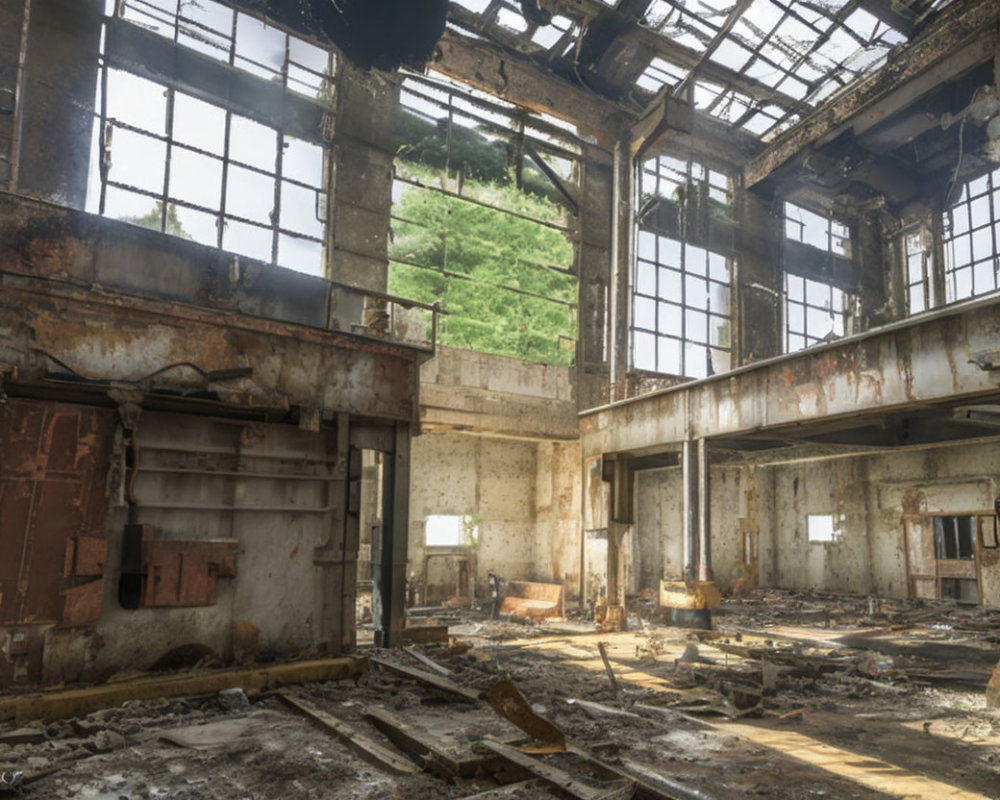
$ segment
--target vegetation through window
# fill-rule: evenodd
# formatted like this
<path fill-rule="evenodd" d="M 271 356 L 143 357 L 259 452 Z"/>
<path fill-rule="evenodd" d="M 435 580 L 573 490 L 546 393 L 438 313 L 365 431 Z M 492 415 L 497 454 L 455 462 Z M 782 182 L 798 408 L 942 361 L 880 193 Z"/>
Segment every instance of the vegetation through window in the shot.
<path fill-rule="evenodd" d="M 438 342 L 449 346 L 557 364 L 572 364 L 577 336 L 576 201 L 580 178 L 578 146 L 571 132 L 463 86 L 412 76 L 405 78 L 401 92 L 399 133 L 404 143 L 396 155 L 390 250 L 389 292 L 399 296 L 430 303 L 438 301 L 449 314 L 439 323 Z"/>

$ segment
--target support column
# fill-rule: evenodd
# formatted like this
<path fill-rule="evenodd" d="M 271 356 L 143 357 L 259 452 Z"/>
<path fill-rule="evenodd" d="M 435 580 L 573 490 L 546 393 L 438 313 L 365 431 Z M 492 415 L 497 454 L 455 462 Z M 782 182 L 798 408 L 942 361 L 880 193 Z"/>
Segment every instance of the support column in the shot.
<path fill-rule="evenodd" d="M 378 568 L 373 568 L 373 621 L 375 628 L 375 645 L 381 647 L 393 647 L 398 645 L 403 627 L 409 519 L 410 453 L 410 426 L 406 423 L 397 423 L 393 433 L 393 450 L 385 456 L 383 471 L 383 503 L 380 557 Z"/>
<path fill-rule="evenodd" d="M 633 473 L 627 461 L 619 460 L 612 463 L 612 477 L 611 516 L 608 528 L 607 551 L 607 583 L 606 610 L 601 629 L 611 631 L 623 629 L 625 620 L 623 585 L 621 579 L 621 553 L 623 540 L 633 522 Z"/>
<path fill-rule="evenodd" d="M 698 563 L 698 579 L 702 582 L 710 582 L 714 580 L 711 551 L 711 515 L 709 442 L 706 438 L 700 438 L 697 443 L 698 479 L 697 493 L 699 554 Z"/>
<path fill-rule="evenodd" d="M 689 587 L 693 587 L 698 579 L 699 547 L 699 509 L 698 447 L 694 441 L 683 441 L 681 457 L 683 484 L 683 579 Z"/>

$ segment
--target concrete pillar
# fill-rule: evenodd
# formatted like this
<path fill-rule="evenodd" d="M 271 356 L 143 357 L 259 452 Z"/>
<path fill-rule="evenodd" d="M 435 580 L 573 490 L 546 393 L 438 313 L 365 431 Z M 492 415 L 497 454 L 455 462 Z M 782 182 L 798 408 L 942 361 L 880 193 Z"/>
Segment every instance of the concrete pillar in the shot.
<path fill-rule="evenodd" d="M 682 445 L 681 457 L 683 484 L 683 580 L 692 585 L 698 578 L 699 544 L 699 513 L 698 447 L 694 441 L 685 441 Z"/>
<path fill-rule="evenodd" d="M 711 514 L 709 444 L 707 439 L 700 438 L 697 443 L 698 479 L 697 493 L 698 507 L 698 538 L 699 544 L 698 579 L 705 582 L 714 580 L 712 567 L 711 546 Z"/>

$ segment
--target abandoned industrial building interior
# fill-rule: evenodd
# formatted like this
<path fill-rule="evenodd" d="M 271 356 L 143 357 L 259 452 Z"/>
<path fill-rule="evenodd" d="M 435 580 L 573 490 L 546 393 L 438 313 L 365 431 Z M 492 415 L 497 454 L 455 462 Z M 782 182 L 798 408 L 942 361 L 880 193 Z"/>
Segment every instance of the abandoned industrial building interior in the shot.
<path fill-rule="evenodd" d="M 6 0 L 0 3 L 0 794 L 42 798 L 547 798 L 1000 798 L 1000 2 L 974 0 Z"/>

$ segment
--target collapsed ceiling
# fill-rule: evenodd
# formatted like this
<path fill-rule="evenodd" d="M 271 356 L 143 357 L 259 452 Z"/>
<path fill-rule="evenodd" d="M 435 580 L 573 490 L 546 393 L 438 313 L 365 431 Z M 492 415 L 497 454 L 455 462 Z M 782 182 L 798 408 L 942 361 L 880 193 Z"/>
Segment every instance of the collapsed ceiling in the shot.
<path fill-rule="evenodd" d="M 892 49 L 916 36 L 949 0 L 616 0 L 543 0 L 541 10 L 534 0 L 454 0 L 448 12 L 449 27 L 487 38 L 534 61 L 540 66 L 612 100 L 623 101 L 641 110 L 652 94 L 666 87 L 674 94 L 690 96 L 696 108 L 767 142 L 856 78 L 877 68 Z"/>

